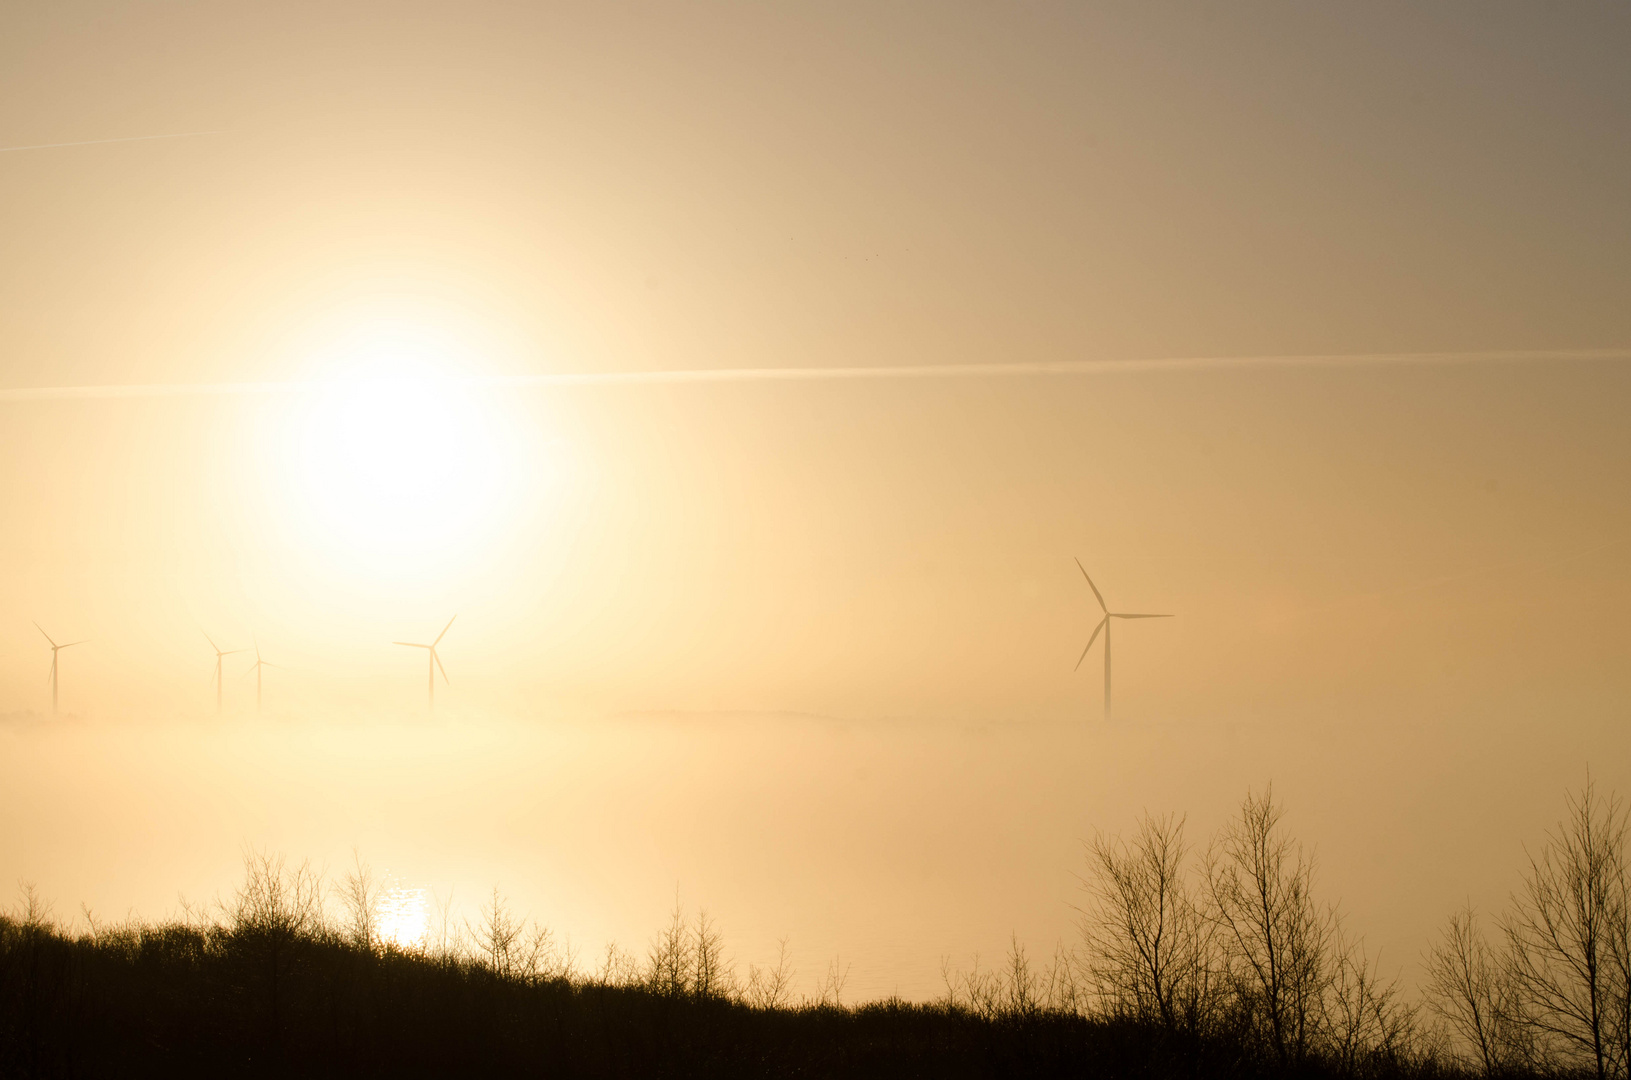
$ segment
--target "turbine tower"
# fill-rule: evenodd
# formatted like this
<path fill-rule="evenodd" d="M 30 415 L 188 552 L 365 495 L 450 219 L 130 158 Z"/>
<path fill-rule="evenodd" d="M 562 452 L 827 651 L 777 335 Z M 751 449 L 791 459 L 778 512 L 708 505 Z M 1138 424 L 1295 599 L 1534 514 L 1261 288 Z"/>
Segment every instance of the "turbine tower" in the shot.
<path fill-rule="evenodd" d="M 1168 614 L 1114 613 L 1109 611 L 1101 594 L 1078 559 L 1076 563 L 1093 592 L 1103 615 L 1079 658 L 1076 667 L 1077 671 L 1102 630 L 1105 637 L 1104 662 L 1104 714 L 1107 722 L 1111 714 L 1111 619 L 1140 619 L 1174 617 Z"/>
<path fill-rule="evenodd" d="M 428 650 L 429 686 L 429 707 L 434 709 L 434 698 L 435 676 L 437 669 L 441 668 L 444 683 L 449 681 L 436 649 L 457 616 L 455 615 L 444 628 L 442 632 L 429 644 L 396 641 L 392 644 L 410 647 L 422 648 Z"/>
<path fill-rule="evenodd" d="M 223 687 L 222 660 L 225 655 L 232 655 L 247 651 L 242 649 L 236 650 L 220 650 L 206 632 L 204 636 L 216 653 L 216 660 L 214 678 L 217 690 L 217 710 L 218 714 L 222 712 Z"/>
<path fill-rule="evenodd" d="M 58 674 L 59 668 L 57 655 L 60 650 L 77 644 L 86 643 L 84 639 L 59 645 L 35 622 L 36 627 L 46 638 L 52 650 L 52 659 L 50 671 L 50 679 L 52 691 L 52 715 L 58 715 Z"/>
<path fill-rule="evenodd" d="M 261 672 L 264 667 L 282 667 L 263 660 L 257 642 L 254 648 L 256 659 L 250 670 L 254 671 L 256 678 L 256 704 L 257 712 L 261 710 L 262 688 L 262 676 Z"/>

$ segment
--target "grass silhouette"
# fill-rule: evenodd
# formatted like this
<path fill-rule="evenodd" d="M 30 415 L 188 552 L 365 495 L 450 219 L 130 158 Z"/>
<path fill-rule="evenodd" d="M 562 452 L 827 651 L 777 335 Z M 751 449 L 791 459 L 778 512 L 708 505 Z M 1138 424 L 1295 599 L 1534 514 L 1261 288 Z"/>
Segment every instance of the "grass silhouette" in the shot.
<path fill-rule="evenodd" d="M 495 889 L 473 923 L 451 924 L 408 949 L 379 937 L 379 884 L 361 861 L 328 888 L 311 866 L 251 852 L 234 897 L 163 922 L 59 924 L 30 887 L 0 923 L 0 1077 L 202 1076 L 941 1077 L 1012 1076 L 1169 1077 L 1332 1077 L 1587 1076 L 1624 1078 L 1631 1063 L 1631 942 L 1624 806 L 1587 788 L 1529 867 L 1528 888 L 1502 922 L 1506 947 L 1479 938 L 1470 913 L 1458 913 L 1430 958 L 1426 1009 L 1410 1003 L 1343 930 L 1339 912 L 1314 900 L 1314 865 L 1284 829 L 1270 791 L 1245 797 L 1238 816 L 1193 860 L 1179 819 L 1147 817 L 1131 840 L 1101 837 L 1091 844 L 1081 947 L 1035 964 L 1016 940 L 1001 968 L 945 973 L 946 993 L 936 1002 L 843 1003 L 844 967 L 834 960 L 815 997 L 795 1001 L 785 941 L 775 967 L 738 976 L 725 959 L 723 932 L 704 912 L 690 919 L 678 904 L 642 959 L 614 947 L 585 967 L 544 928 L 519 918 Z M 1553 924 L 1595 935 L 1541 934 Z"/>

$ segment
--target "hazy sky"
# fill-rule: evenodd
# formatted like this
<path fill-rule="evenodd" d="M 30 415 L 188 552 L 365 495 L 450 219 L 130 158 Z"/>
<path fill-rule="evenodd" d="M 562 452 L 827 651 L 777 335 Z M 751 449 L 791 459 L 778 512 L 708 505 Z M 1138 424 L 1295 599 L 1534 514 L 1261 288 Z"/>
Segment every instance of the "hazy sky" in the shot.
<path fill-rule="evenodd" d="M 887 896 L 905 925 L 918 895 L 974 895 L 982 858 L 1009 851 L 1016 868 L 983 906 L 947 908 L 977 938 L 1066 929 L 1076 838 L 1169 807 L 1211 822 L 1250 784 L 1276 781 L 1358 919 L 1408 959 L 1448 907 L 1473 894 L 1498 903 L 1530 840 L 1586 771 L 1629 788 L 1631 635 L 1631 9 L 1623 4 L 630 5 L 403 4 L 9 4 L 0 10 L 0 459 L 0 789 L 0 877 L 31 876 L 63 903 L 162 906 L 177 888 L 209 889 L 242 842 L 387 851 L 427 882 L 522 878 L 539 906 L 576 888 L 575 917 L 636 889 L 642 907 L 582 933 L 645 934 L 675 878 L 704 882 L 764 935 L 821 918 L 799 875 L 829 875 L 859 924 Z M 442 376 L 1441 352 L 1545 353 L 1482 363 L 1158 370 L 1070 376 L 506 388 L 441 382 Z M 527 878 L 543 834 L 520 830 L 479 857 L 430 828 L 412 794 L 431 782 L 446 832 L 485 820 L 582 820 L 600 782 L 629 813 L 582 842 L 603 872 Z M 297 380 L 303 392 L 99 399 L 4 397 L 18 388 Z M 1115 608 L 1177 615 L 1115 629 L 1116 717 L 1104 721 L 1098 653 L 1071 670 L 1098 617 L 1078 556 Z M 228 657 L 227 719 L 213 719 L 212 656 L 199 631 L 275 660 L 258 720 L 242 656 Z M 389 643 L 429 640 L 453 614 L 437 726 L 424 722 L 424 655 Z M 754 811 L 802 845 L 809 862 L 745 860 L 771 841 L 738 823 Z M 48 648 L 30 621 L 81 645 L 62 653 L 62 728 L 49 726 Z M 862 830 L 874 855 L 843 861 Z M 213 808 L 178 833 L 185 805 Z M 670 767 L 673 789 L 639 778 Z"/>

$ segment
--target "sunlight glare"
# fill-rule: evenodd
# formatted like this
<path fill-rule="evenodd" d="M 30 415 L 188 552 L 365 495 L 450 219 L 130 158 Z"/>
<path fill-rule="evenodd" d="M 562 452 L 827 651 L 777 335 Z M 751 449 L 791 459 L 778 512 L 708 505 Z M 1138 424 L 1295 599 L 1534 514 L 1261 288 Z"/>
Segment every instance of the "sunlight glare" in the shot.
<path fill-rule="evenodd" d="M 415 327 L 389 327 L 347 340 L 296 431 L 296 481 L 316 538 L 347 560 L 374 571 L 396 568 L 419 570 L 449 557 L 468 556 L 472 548 L 493 540 L 501 528 L 504 512 L 515 501 L 512 448 L 506 445 L 506 424 L 494 405 L 466 381 L 469 372 L 453 365 L 454 351 L 435 334 Z"/>

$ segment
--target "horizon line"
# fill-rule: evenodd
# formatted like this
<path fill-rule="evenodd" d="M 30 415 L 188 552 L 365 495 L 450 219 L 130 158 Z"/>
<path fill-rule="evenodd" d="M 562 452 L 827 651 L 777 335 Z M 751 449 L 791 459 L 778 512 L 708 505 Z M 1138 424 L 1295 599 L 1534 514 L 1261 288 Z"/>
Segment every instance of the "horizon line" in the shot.
<path fill-rule="evenodd" d="M 1043 361 L 1000 363 L 810 367 L 774 367 L 547 373 L 520 375 L 454 376 L 431 380 L 479 388 L 515 388 L 745 382 L 889 380 L 956 378 L 999 378 L 1134 374 L 1185 371 L 1223 371 L 1256 368 L 1338 368 L 1386 366 L 1461 366 L 1479 364 L 1522 364 L 1546 361 L 1631 361 L 1631 348 L 1331 354 L 1283 354 L 1114 359 L 1094 361 Z M 295 393 L 315 392 L 345 381 L 310 379 L 206 383 L 162 383 L 0 388 L 0 401 L 102 399 Z"/>

